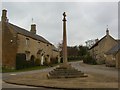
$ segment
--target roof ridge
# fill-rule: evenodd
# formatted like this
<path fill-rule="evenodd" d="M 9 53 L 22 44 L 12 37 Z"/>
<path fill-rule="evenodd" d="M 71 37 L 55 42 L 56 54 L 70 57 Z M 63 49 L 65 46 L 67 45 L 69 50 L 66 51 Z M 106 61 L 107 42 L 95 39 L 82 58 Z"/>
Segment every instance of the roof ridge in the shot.
<path fill-rule="evenodd" d="M 93 45 L 89 50 L 98 45 L 99 42 L 107 36 L 106 34 L 105 36 L 104 36 Z"/>
<path fill-rule="evenodd" d="M 43 37 L 37 34 L 33 34 L 29 31 L 25 29 L 11 23 L 8 23 L 9 26 L 13 28 L 16 32 L 26 36 L 30 37 L 34 39 L 39 40 L 45 43 L 50 44 L 52 44 L 50 42 Z"/>
<path fill-rule="evenodd" d="M 107 35 L 104 36 L 92 46 L 89 50 L 93 48 L 98 45 L 98 43 L 104 39 Z M 115 40 L 111 35 L 109 35 L 111 38 Z"/>
<path fill-rule="evenodd" d="M 116 43 L 118 44 L 114 45 L 111 49 L 106 52 L 106 54 L 112 54 L 118 52 L 120 49 L 120 43 Z"/>

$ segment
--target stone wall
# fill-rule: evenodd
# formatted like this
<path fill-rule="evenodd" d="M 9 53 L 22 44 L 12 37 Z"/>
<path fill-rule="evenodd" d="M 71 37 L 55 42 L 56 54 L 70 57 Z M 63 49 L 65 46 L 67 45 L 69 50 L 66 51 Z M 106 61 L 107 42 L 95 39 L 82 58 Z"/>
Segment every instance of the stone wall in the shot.
<path fill-rule="evenodd" d="M 44 54 L 44 57 L 48 57 L 49 55 L 49 58 L 53 56 L 52 45 L 48 44 L 38 40 L 33 39 L 29 37 L 19 34 L 18 35 L 18 49 L 17 53 L 25 53 L 26 51 L 30 52 L 29 57 L 30 58 L 32 54 L 33 56 L 34 54 L 35 58 L 41 58 L 41 55 Z M 40 53 L 40 57 L 38 57 L 38 54 L 36 54 L 40 51 L 38 50 L 42 51 Z M 27 43 L 26 41 L 27 39 Z"/>
<path fill-rule="evenodd" d="M 103 61 L 103 63 L 105 59 L 106 61 L 106 57 L 105 53 L 109 50 L 114 46 L 115 46 L 117 42 L 109 35 L 104 38 L 106 39 L 104 39 L 99 43 L 98 48 L 98 52 L 99 58 L 100 60 L 98 61 Z"/>
<path fill-rule="evenodd" d="M 34 57 L 35 57 L 34 60 L 38 58 L 40 59 L 42 55 L 43 57 L 44 55 L 44 59 L 47 59 L 50 63 L 50 59 L 53 55 L 52 45 L 49 43 L 50 44 L 45 43 L 42 41 L 37 40 L 32 38 L 33 37 L 27 37 L 26 34 L 21 34 L 19 33 L 15 30 L 13 29 L 18 29 L 13 27 L 9 24 L 7 17 L 7 10 L 3 10 L 2 12 L 2 16 L 1 19 L 2 25 L 0 25 L 0 55 L 3 55 L 1 56 L 0 57 L 1 62 L 2 60 L 2 66 L 6 68 L 13 68 L 13 70 L 16 66 L 16 57 L 17 53 L 22 53 L 26 54 L 26 58 L 28 58 L 25 60 L 29 60 Z M 34 33 L 30 32 L 30 33 L 34 35 L 35 33 L 36 35 L 36 25 L 31 25 L 32 31 L 34 31 Z"/>
<path fill-rule="evenodd" d="M 117 42 L 109 35 L 108 35 L 100 41 L 97 46 L 96 46 L 90 50 L 90 53 L 92 56 L 93 57 L 96 59 L 98 64 L 101 64 L 105 63 L 106 57 L 105 53 L 109 50 L 114 46 L 115 46 Z"/>
<path fill-rule="evenodd" d="M 53 58 L 59 57 L 60 55 L 61 54 L 57 51 L 54 51 L 53 49 Z"/>
<path fill-rule="evenodd" d="M 110 54 L 111 55 L 107 55 L 106 60 L 105 64 L 106 62 L 106 66 L 113 67 L 111 66 L 116 66 L 116 55 Z"/>
<path fill-rule="evenodd" d="M 17 36 L 14 32 L 13 34 L 13 30 L 6 25 L 9 23 L 5 22 L 3 23 L 2 24 L 2 66 L 6 68 L 10 68 L 14 69 L 16 65 L 16 61 L 15 63 L 16 58 L 17 46 L 16 40 Z"/>
<path fill-rule="evenodd" d="M 115 66 L 116 68 L 120 68 L 120 51 L 119 51 L 116 53 L 107 55 L 106 60 L 106 65 L 109 66 Z"/>

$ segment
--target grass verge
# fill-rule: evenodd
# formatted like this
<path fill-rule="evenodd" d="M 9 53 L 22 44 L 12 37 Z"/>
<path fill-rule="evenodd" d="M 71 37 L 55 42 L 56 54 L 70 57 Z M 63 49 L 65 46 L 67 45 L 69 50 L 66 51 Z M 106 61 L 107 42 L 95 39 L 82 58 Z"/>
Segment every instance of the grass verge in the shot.
<path fill-rule="evenodd" d="M 2 73 L 15 72 L 23 72 L 27 71 L 38 70 L 48 68 L 53 67 L 59 64 L 54 64 L 51 66 L 37 66 L 26 68 L 17 70 L 15 69 L 8 69 L 2 68 Z"/>

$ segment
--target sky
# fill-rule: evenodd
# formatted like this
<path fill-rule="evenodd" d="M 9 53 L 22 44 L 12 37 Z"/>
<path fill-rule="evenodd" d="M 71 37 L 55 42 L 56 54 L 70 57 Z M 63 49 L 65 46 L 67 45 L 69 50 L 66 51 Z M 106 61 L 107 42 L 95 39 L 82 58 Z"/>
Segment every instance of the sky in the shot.
<path fill-rule="evenodd" d="M 53 44 L 56 45 L 60 42 L 62 41 L 63 28 L 62 24 L 63 26 L 62 18 L 63 20 L 63 12 L 66 12 L 67 16 L 67 40 L 68 46 L 83 45 L 85 45 L 85 41 L 93 39 L 99 39 L 103 37 L 106 33 L 106 28 L 109 28 L 110 35 L 114 37 L 116 39 L 118 39 L 118 3 L 116 2 L 3 2 L 2 5 L 2 9 L 7 9 L 7 16 L 9 20 L 9 22 L 14 24 L 27 30 L 30 31 L 30 27 L 32 23 L 35 23 L 37 27 L 37 34 L 43 37 Z M 3 12 L 0 12 L 0 16 L 1 14 Z M 33 21 L 32 19 L 33 17 Z"/>

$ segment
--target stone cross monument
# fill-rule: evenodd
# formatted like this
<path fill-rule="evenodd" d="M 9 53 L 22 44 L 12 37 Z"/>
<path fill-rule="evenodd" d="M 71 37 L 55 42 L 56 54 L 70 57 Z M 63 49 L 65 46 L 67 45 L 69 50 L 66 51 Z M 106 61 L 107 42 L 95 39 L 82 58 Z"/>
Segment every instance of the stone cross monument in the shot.
<path fill-rule="evenodd" d="M 66 65 L 67 63 L 67 43 L 66 30 L 66 13 L 64 11 L 63 16 L 64 16 L 63 19 L 63 64 Z"/>
<path fill-rule="evenodd" d="M 47 76 L 49 79 L 60 78 L 76 78 L 80 77 L 84 77 L 88 76 L 83 73 L 84 72 L 79 71 L 70 65 L 68 64 L 67 57 L 67 42 L 66 27 L 66 14 L 64 11 L 63 16 L 63 21 L 62 19 L 63 23 L 63 62 L 60 66 L 59 64 L 59 67 L 56 68 L 48 73 Z"/>

